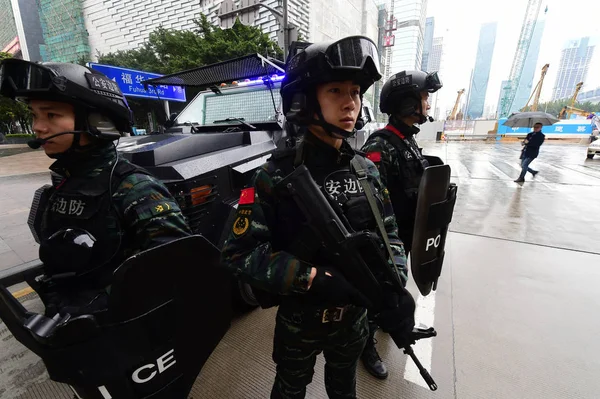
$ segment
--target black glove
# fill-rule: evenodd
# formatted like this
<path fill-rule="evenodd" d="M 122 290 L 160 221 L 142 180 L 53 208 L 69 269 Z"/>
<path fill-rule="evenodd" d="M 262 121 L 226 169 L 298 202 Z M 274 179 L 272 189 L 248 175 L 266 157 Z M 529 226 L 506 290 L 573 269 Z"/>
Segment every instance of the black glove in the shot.
<path fill-rule="evenodd" d="M 367 298 L 363 295 L 347 281 L 341 273 L 333 269 L 325 267 L 316 267 L 317 273 L 313 280 L 310 289 L 306 292 L 311 298 L 314 303 L 337 306 L 351 304 L 363 307 L 369 307 L 370 303 Z"/>
<path fill-rule="evenodd" d="M 412 344 L 414 340 L 412 334 L 415 324 L 414 315 L 416 306 L 413 297 L 407 291 L 403 294 L 391 294 L 391 300 L 385 301 L 392 307 L 387 307 L 376 316 L 377 324 L 381 327 L 383 331 L 389 333 L 392 338 L 398 347 L 404 347 Z"/>

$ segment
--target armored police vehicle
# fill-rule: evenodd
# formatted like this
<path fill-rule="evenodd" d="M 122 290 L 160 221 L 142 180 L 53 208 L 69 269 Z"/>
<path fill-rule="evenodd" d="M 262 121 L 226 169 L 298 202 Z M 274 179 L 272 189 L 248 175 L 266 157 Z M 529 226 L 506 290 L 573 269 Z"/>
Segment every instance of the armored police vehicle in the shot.
<path fill-rule="evenodd" d="M 240 190 L 247 182 L 256 168 L 265 162 L 273 151 L 286 145 L 286 139 L 283 128 L 283 118 L 278 110 L 280 101 L 279 90 L 284 70 L 279 61 L 267 59 L 257 54 L 248 56 L 146 81 L 153 85 L 178 85 L 203 89 L 178 115 L 171 115 L 166 134 L 127 137 L 121 140 L 118 147 L 120 155 L 149 171 L 164 182 L 178 202 L 193 232 L 203 236 L 220 249 L 228 233 L 223 231 L 237 205 Z M 234 281 L 234 301 L 240 308 L 253 307 L 257 304 L 248 285 Z"/>

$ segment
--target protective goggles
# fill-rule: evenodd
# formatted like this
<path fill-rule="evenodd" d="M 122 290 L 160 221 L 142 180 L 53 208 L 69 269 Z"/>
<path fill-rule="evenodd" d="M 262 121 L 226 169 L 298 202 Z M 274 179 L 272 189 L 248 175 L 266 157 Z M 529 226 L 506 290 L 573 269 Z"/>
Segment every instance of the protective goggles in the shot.
<path fill-rule="evenodd" d="M 341 40 L 330 45 L 325 52 L 327 61 L 332 69 L 350 69 L 363 70 L 369 63 L 374 70 L 370 71 L 381 78 L 379 63 L 380 59 L 376 45 L 368 38 L 360 36 L 353 36 Z"/>
<path fill-rule="evenodd" d="M 61 83 L 53 71 L 43 66 L 26 61 L 9 59 L 3 61 L 0 65 L 0 94 L 12 98 L 18 97 L 19 94 L 48 92 Z"/>
<path fill-rule="evenodd" d="M 441 81 L 438 76 L 437 72 L 432 72 L 427 75 L 425 82 L 425 88 L 429 93 L 433 93 L 439 90 L 443 86 Z"/>

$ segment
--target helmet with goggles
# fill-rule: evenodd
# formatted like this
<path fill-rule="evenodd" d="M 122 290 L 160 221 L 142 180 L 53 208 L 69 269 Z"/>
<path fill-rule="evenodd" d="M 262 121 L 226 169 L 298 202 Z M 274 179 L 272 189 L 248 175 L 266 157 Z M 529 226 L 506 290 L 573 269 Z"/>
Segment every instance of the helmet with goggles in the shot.
<path fill-rule="evenodd" d="M 132 113 L 123 94 L 116 83 L 101 73 L 77 64 L 48 62 L 44 63 L 37 63 L 16 59 L 5 59 L 0 64 L 0 94 L 17 101 L 28 102 L 32 100 L 44 100 L 68 103 L 74 105 L 76 116 L 75 130 L 84 131 L 96 137 L 113 139 L 119 136 L 114 134 L 103 134 L 103 130 L 107 129 L 104 122 L 107 118 L 114 126 L 109 130 L 121 132 L 130 132 L 133 121 Z"/>
<path fill-rule="evenodd" d="M 352 36 L 337 41 L 310 44 L 298 53 L 290 57 L 286 66 L 286 75 L 282 83 L 281 90 L 283 112 L 288 122 L 298 126 L 320 125 L 328 132 L 336 134 L 346 138 L 354 134 L 333 125 L 324 120 L 316 95 L 316 88 L 319 84 L 350 80 L 359 85 L 361 89 L 361 100 L 363 94 L 373 83 L 381 78 L 379 67 L 379 56 L 376 45 L 371 39 L 361 36 Z M 315 120 L 315 114 L 320 118 Z"/>
<path fill-rule="evenodd" d="M 383 85 L 380 96 L 380 112 L 401 117 L 416 115 L 420 117 L 420 123 L 425 123 L 426 119 L 425 115 L 421 107 L 421 92 L 434 93 L 439 90 L 443 86 L 438 76 L 437 72 L 428 73 L 414 70 L 415 71 L 402 71 L 394 75 Z"/>

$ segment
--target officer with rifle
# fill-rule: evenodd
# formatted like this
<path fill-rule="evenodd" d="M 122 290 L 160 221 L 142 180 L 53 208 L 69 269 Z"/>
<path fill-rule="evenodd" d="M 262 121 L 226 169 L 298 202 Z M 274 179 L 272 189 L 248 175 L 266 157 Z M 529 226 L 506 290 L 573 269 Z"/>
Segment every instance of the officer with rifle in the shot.
<path fill-rule="evenodd" d="M 380 96 L 380 111 L 389 115 L 389 122 L 386 127 L 370 135 L 362 149 L 377 166 L 383 183 L 388 187 L 399 229 L 399 237 L 403 241 L 407 255 L 411 255 L 411 267 L 415 281 L 424 295 L 431 289 L 431 285 L 440 275 L 445 236 L 452 215 L 456 193 L 456 186 L 449 183 L 449 167 L 443 164 L 439 157 L 423 156 L 416 140 L 420 125 L 434 119 L 427 114 L 430 108 L 428 96 L 442 88 L 442 84 L 436 72 L 428 73 L 421 71 L 401 71 L 390 78 L 383 86 Z M 387 378 L 387 370 L 375 348 L 374 334 L 377 328 L 376 323 L 370 319 L 370 328 L 371 334 L 362 356 L 363 364 L 372 375 L 382 379 Z M 436 202 L 441 204 L 432 212 L 429 205 Z M 429 175 L 429 179 L 424 178 L 425 170 L 434 167 Z M 414 240 L 416 244 L 416 251 L 411 252 Z M 419 202 L 421 210 L 417 212 Z"/>
<path fill-rule="evenodd" d="M 262 307 L 278 306 L 272 357 L 278 368 L 270 398 L 303 398 L 312 379 L 316 356 L 322 352 L 325 357 L 325 384 L 329 398 L 356 398 L 356 366 L 368 336 L 367 309 L 377 315 L 378 324 L 392 336 L 399 347 L 408 348 L 415 338 L 413 331 L 415 303 L 411 295 L 403 288 L 401 275 L 406 274 L 406 259 L 402 242 L 398 239 L 397 227 L 387 189 L 381 182 L 375 165 L 353 150 L 346 139 L 355 133 L 360 114 L 363 93 L 380 77 L 377 48 L 369 38 L 354 35 L 334 42 L 311 44 L 298 52 L 291 51 L 281 92 L 288 134 L 300 134 L 304 136 L 296 147 L 278 152 L 254 174 L 248 187 L 242 190 L 235 219 L 222 253 L 223 265 L 242 280 L 252 285 Z"/>

